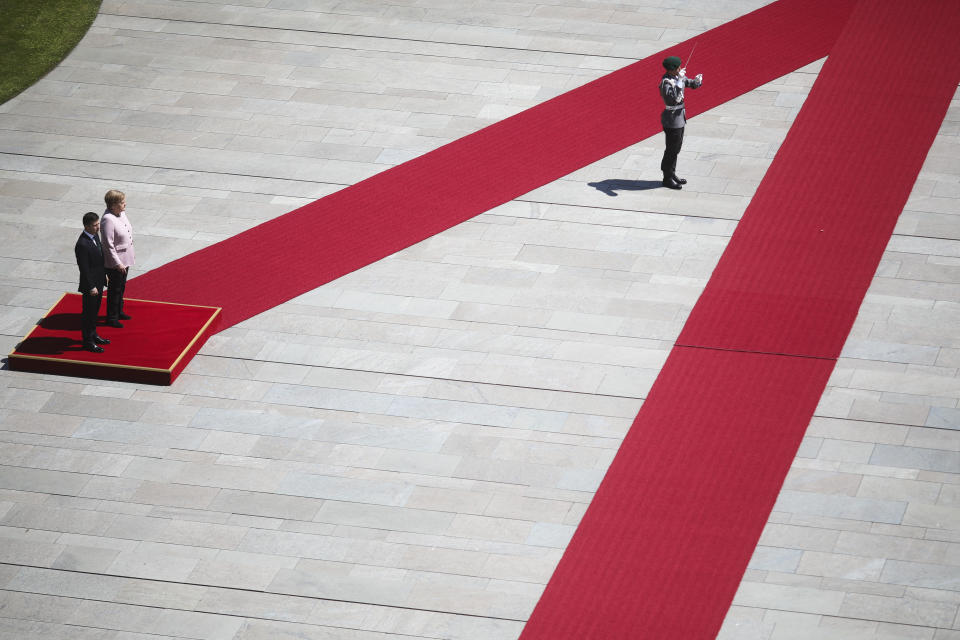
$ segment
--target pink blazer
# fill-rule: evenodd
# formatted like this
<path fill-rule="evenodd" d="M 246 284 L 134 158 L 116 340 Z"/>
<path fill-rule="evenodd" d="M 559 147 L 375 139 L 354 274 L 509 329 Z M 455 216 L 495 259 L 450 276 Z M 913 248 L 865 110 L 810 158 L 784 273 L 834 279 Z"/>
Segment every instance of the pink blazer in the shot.
<path fill-rule="evenodd" d="M 105 263 L 106 268 L 116 268 L 120 265 L 129 267 L 135 265 L 135 256 L 133 242 L 133 230 L 125 211 L 118 216 L 106 211 L 101 218 L 100 231 Z"/>

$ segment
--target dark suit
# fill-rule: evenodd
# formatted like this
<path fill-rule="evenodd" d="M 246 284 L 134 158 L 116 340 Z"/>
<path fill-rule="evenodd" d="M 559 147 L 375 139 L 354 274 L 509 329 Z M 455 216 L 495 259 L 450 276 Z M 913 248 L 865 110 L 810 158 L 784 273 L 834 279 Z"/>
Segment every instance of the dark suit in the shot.
<path fill-rule="evenodd" d="M 96 324 L 104 288 L 106 284 L 106 276 L 104 259 L 100 245 L 96 243 L 85 233 L 81 233 L 75 246 L 75 253 L 80 276 L 79 281 L 79 290 L 82 294 L 82 309 L 81 328 L 82 340 L 84 344 L 93 344 L 96 333 Z M 96 287 L 98 294 L 91 296 L 90 291 Z"/>

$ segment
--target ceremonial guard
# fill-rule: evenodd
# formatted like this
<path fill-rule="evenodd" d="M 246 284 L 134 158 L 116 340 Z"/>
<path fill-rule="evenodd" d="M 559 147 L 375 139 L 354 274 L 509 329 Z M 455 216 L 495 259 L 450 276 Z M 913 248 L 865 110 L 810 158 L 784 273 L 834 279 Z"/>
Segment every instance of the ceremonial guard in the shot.
<path fill-rule="evenodd" d="M 663 185 L 672 189 L 681 189 L 686 180 L 676 175 L 677 158 L 682 146 L 686 121 L 685 114 L 684 88 L 696 89 L 702 85 L 702 74 L 698 74 L 694 79 L 687 78 L 685 68 L 681 67 L 682 61 L 677 55 L 664 58 L 663 65 L 666 70 L 660 81 L 659 90 L 666 107 L 660 116 L 665 135 L 665 149 L 661 163 L 661 170 L 663 174 Z"/>

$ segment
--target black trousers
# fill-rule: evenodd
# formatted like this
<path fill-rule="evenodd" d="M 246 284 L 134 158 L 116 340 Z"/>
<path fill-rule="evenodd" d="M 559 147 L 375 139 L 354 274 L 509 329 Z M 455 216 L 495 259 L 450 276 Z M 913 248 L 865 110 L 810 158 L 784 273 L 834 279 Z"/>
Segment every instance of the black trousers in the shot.
<path fill-rule="evenodd" d="M 112 269 L 107 268 L 106 272 L 108 277 L 106 316 L 108 321 L 117 321 L 123 310 L 123 299 L 128 270 Z"/>
<path fill-rule="evenodd" d="M 92 295 L 85 291 L 82 296 L 81 335 L 83 344 L 90 344 L 94 342 L 94 336 L 97 334 L 96 329 L 96 324 L 103 295 L 102 288 L 97 295 Z"/>
<path fill-rule="evenodd" d="M 665 176 L 674 176 L 676 171 L 677 158 L 682 146 L 684 134 L 684 127 L 678 128 L 665 128 L 665 148 L 661 164 L 661 170 Z"/>

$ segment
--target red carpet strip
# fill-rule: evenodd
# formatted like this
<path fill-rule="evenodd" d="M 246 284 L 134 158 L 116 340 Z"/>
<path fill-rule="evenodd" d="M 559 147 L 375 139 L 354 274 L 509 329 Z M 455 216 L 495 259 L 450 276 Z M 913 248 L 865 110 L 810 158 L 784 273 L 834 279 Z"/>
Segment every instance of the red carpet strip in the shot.
<path fill-rule="evenodd" d="M 707 640 L 716 636 L 891 233 L 960 80 L 960 14 L 955 3 L 938 0 L 910 2 L 860 2 L 850 16 L 812 90 L 624 442 L 525 629 L 521 640 Z M 933 74 L 919 72 L 927 65 L 943 64 Z"/>
<path fill-rule="evenodd" d="M 133 297 L 223 308 L 222 328 L 226 328 L 409 246 L 660 132 L 659 115 L 662 107 L 655 88 L 662 72 L 661 61 L 668 54 L 687 56 L 696 41 L 695 69 L 705 74 L 706 84 L 691 101 L 690 115 L 705 111 L 826 55 L 847 16 L 852 0 L 782 0 L 710 31 L 417 158 L 238 235 L 131 279 L 127 291 Z"/>

